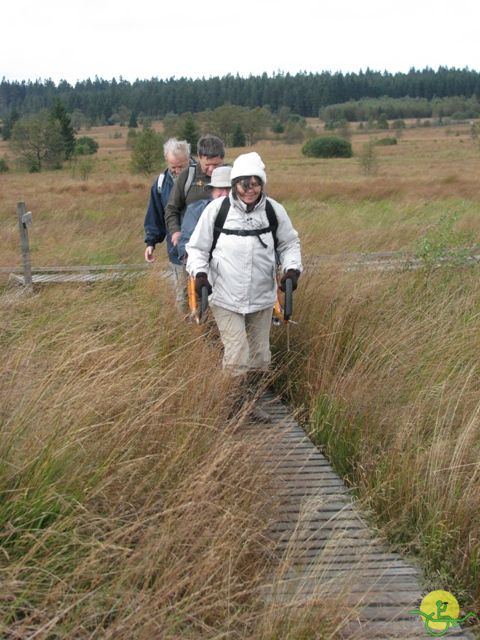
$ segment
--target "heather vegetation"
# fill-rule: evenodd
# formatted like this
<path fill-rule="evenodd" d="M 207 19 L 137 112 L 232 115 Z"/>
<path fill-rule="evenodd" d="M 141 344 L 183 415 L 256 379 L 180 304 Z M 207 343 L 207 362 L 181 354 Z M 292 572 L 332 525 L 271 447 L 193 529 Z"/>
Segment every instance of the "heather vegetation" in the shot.
<path fill-rule="evenodd" d="M 321 629 L 326 639 L 338 637 L 345 605 L 320 599 L 300 611 L 293 601 L 276 608 L 262 597 L 262 587 L 276 581 L 280 570 L 269 528 L 277 509 L 269 478 L 254 451 L 239 438 L 238 423 L 230 419 L 231 389 L 222 376 L 218 344 L 207 327 L 199 329 L 176 322 L 169 285 L 160 276 L 166 263 L 161 246 L 157 263 L 141 278 L 110 283 L 36 286 L 32 295 L 21 295 L 3 273 L 0 307 L 0 351 L 3 363 L 0 379 L 0 533 L 3 553 L 0 559 L 4 596 L 0 600 L 0 635 L 8 639 L 35 636 L 41 638 L 258 638 L 262 640 L 310 638 Z M 296 294 L 289 352 L 284 329 L 273 328 L 276 388 L 292 403 L 307 431 L 324 450 L 394 546 L 424 565 L 430 588 L 452 590 L 466 609 L 480 611 L 478 569 L 480 562 L 479 441 L 479 269 L 467 259 L 480 242 L 478 175 L 480 151 L 469 124 L 414 128 L 409 120 L 395 145 L 371 145 L 375 170 L 366 171 L 360 160 L 369 131 L 351 131 L 352 158 L 315 158 L 302 155 L 303 141 L 290 144 L 275 138 L 253 142 L 268 168 L 268 193 L 286 206 L 301 236 L 306 268 Z M 143 256 L 142 221 L 149 189 L 159 166 L 146 174 L 130 172 L 132 149 L 120 124 L 90 129 L 89 134 L 99 145 L 88 181 L 80 178 L 66 162 L 63 169 L 29 173 L 12 170 L 0 175 L 0 267 L 20 263 L 15 205 L 22 196 L 32 213 L 31 240 L 33 266 L 140 263 Z M 378 271 L 348 268 L 350 254 L 388 251 L 418 259 L 422 268 Z M 228 147 L 226 161 L 232 162 L 242 148 Z M 304 125 L 322 133 L 324 124 L 314 119 Z M 2 141 L 0 153 L 10 163 L 11 148 Z M 151 122 L 152 129 L 163 136 L 163 123 Z"/>

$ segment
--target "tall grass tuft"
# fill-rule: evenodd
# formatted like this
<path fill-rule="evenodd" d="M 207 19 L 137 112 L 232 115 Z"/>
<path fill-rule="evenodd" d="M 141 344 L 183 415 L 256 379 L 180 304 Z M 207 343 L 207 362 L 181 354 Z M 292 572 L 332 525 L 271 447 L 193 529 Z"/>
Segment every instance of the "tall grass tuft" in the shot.
<path fill-rule="evenodd" d="M 424 565 L 434 587 L 455 590 L 480 609 L 479 571 L 480 551 L 480 494 L 478 490 L 480 467 L 480 366 L 478 360 L 480 345 L 478 326 L 480 290 L 477 270 L 449 268 L 400 273 L 348 272 L 324 268 L 323 272 L 306 276 L 298 293 L 297 308 L 302 319 L 294 347 L 297 386 L 292 391 L 308 416 L 312 435 L 332 460 L 337 469 L 376 512 L 378 521 L 391 539 L 405 551 L 416 555 Z"/>
<path fill-rule="evenodd" d="M 265 623 L 269 612 L 258 587 L 271 582 L 274 555 L 267 529 L 273 512 L 266 471 L 226 417 L 235 392 L 223 377 L 215 334 L 180 324 L 171 314 L 166 291 L 158 297 L 158 286 L 153 277 L 142 282 L 83 288 L 45 289 L 31 298 L 10 299 L 2 305 L 1 338 L 4 357 L 1 376 L 0 489 L 0 517 L 2 592 L 0 602 L 1 638 L 33 637 L 50 638 L 155 638 L 271 637 L 271 627 Z"/>

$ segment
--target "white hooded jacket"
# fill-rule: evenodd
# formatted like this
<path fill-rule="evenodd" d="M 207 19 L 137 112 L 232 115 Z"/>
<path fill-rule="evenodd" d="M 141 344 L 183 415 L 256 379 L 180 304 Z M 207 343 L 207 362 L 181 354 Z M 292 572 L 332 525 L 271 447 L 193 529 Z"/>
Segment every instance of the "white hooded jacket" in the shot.
<path fill-rule="evenodd" d="M 273 234 L 268 232 L 259 236 L 242 236 L 220 233 L 210 263 L 209 255 L 213 240 L 214 224 L 224 198 L 217 198 L 206 207 L 186 247 L 188 257 L 187 270 L 191 276 L 195 277 L 197 273 L 206 273 L 213 289 L 209 302 L 232 311 L 243 314 L 259 311 L 273 306 L 276 299 L 276 261 Z M 277 254 L 280 262 L 282 273 L 290 269 L 302 270 L 300 246 L 298 234 L 293 227 L 286 211 L 281 204 L 269 198 L 278 220 L 278 226 L 276 231 L 277 245 Z M 266 198 L 264 194 L 252 211 L 247 212 L 245 203 L 229 194 L 230 208 L 223 228 L 242 230 L 260 229 L 270 226 L 265 208 Z"/>

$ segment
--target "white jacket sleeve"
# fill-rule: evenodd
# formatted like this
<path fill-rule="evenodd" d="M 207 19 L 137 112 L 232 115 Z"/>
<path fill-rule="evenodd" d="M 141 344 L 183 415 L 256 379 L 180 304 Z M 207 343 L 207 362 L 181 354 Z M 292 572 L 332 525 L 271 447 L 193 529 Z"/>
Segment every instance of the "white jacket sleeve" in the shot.
<path fill-rule="evenodd" d="M 294 228 L 288 215 L 285 209 L 280 203 L 271 200 L 275 210 L 278 219 L 277 238 L 277 249 L 282 271 L 284 272 L 290 269 L 295 269 L 302 273 L 303 269 L 301 258 L 300 242 L 298 234 Z"/>

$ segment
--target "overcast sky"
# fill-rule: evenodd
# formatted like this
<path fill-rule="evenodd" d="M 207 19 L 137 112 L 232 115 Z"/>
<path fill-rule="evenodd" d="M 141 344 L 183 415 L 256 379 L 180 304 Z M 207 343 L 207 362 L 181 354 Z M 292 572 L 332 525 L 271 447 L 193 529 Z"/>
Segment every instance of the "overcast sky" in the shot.
<path fill-rule="evenodd" d="M 76 0 L 9 0 L 1 5 L 0 76 L 8 80 L 65 79 L 71 83 L 96 76 L 106 79 L 123 77 L 128 80 L 151 78 L 224 76 L 229 73 L 243 76 L 284 72 L 358 71 L 367 68 L 392 72 L 443 66 L 480 70 L 480 48 L 478 44 L 480 5 L 479 0 L 403 0 L 397 3 L 380 0 L 256 0 L 202 2 L 198 0 L 159 0 L 155 3 L 144 0 Z"/>

